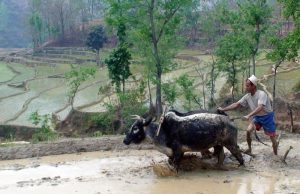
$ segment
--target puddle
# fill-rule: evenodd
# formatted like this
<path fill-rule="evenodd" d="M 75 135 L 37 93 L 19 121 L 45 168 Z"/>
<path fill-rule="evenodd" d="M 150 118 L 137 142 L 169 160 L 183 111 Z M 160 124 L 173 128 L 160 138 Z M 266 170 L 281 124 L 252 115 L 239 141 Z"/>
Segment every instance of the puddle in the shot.
<path fill-rule="evenodd" d="M 0 161 L 0 193 L 20 193 L 24 194 L 31 193 L 111 193 L 131 193 L 150 194 L 165 193 L 180 194 L 184 193 L 205 194 L 248 194 L 299 193 L 300 189 L 299 170 L 293 171 L 292 175 L 288 170 L 280 170 L 276 172 L 270 171 L 262 171 L 252 168 L 254 167 L 238 168 L 230 171 L 210 170 L 198 170 L 190 172 L 180 172 L 178 177 L 168 177 L 162 178 L 157 176 L 153 171 L 153 162 L 158 163 L 165 163 L 167 158 L 156 151 L 145 151 L 127 150 L 120 152 L 115 151 L 99 152 L 94 152 L 78 154 L 70 154 L 18 160 L 4 161 Z"/>

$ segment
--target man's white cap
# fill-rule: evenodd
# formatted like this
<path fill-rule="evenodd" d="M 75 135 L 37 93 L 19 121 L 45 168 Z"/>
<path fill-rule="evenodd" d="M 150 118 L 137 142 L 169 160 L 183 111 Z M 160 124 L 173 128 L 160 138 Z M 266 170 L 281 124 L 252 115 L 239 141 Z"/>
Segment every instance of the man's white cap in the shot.
<path fill-rule="evenodd" d="M 256 86 L 257 86 L 258 79 L 257 79 L 255 75 L 251 75 L 248 79 L 250 81 Z"/>

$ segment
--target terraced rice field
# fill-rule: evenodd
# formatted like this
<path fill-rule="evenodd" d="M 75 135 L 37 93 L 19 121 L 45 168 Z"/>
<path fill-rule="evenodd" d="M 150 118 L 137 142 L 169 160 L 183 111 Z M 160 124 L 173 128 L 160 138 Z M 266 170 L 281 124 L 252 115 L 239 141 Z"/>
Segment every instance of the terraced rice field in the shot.
<path fill-rule="evenodd" d="M 0 57 L 9 56 L 4 61 L 0 62 L 0 123 L 32 126 L 28 119 L 32 112 L 37 111 L 41 114 L 49 114 L 53 112 L 57 113 L 62 120 L 70 110 L 67 97 L 68 87 L 65 78 L 63 77 L 66 72 L 70 71 L 71 65 L 96 67 L 95 60 L 95 54 L 83 48 L 47 48 L 33 55 L 26 50 L 6 50 L 0 50 Z M 164 74 L 162 78 L 163 82 L 174 82 L 176 78 L 185 73 L 195 80 L 195 93 L 201 96 L 202 92 L 202 82 L 195 68 L 202 69 L 200 71 L 209 72 L 210 66 L 211 56 L 194 50 L 184 50 L 177 55 L 173 62 L 177 64 L 176 69 Z M 99 87 L 108 85 L 110 82 L 108 76 L 107 68 L 98 69 L 95 79 L 91 79 L 83 83 L 80 87 L 74 101 L 74 107 L 82 111 L 93 112 L 105 111 L 104 103 L 113 97 L 111 94 L 98 94 Z M 258 59 L 257 74 L 259 78 L 270 72 L 270 63 L 263 57 Z M 286 76 L 288 73 L 289 81 L 288 85 L 291 86 L 298 80 L 300 69 L 287 73 L 279 74 L 277 82 L 286 81 Z M 145 67 L 140 64 L 132 64 L 131 68 L 133 73 L 137 79 L 141 78 Z M 226 79 L 222 77 L 217 79 L 216 83 L 217 91 L 216 98 L 218 94 Z M 108 56 L 110 50 L 104 50 L 100 55 L 102 60 Z M 131 78 L 127 87 L 131 87 L 134 83 Z M 155 88 L 153 85 L 151 93 L 155 94 Z M 283 68 L 288 65 L 284 63 Z M 271 81 L 267 84 L 272 84 Z"/>

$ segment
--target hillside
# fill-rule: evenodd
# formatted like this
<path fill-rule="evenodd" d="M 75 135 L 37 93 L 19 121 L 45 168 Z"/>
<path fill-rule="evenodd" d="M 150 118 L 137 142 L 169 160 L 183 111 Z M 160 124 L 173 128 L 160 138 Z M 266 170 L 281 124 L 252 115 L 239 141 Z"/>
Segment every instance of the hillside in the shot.
<path fill-rule="evenodd" d="M 17 126 L 11 132 L 17 136 L 25 136 L 20 131 L 24 132 L 34 126 L 29 120 L 29 116 L 37 110 L 40 114 L 56 114 L 59 120 L 63 121 L 69 113 L 71 108 L 67 98 L 68 90 L 68 86 L 64 74 L 71 70 L 71 64 L 78 66 L 96 67 L 95 60 L 95 54 L 83 47 L 47 47 L 34 54 L 29 49 L 4 49 L 0 50 L 0 58 L 3 60 L 0 63 L 1 74 L 0 85 L 0 105 L 5 111 L 0 112 L 0 122 L 3 126 L 0 134 L 10 133 L 7 129 L 11 126 Z M 73 130 L 70 132 L 64 131 L 64 133 L 72 134 L 76 132 L 84 133 L 90 126 L 84 126 L 84 122 L 77 118 L 86 118 L 87 114 L 91 115 L 106 111 L 106 103 L 113 99 L 115 95 L 110 93 L 99 93 L 99 88 L 111 85 L 106 67 L 102 69 L 97 68 L 97 72 L 95 78 L 84 82 L 80 87 L 75 97 L 74 106 L 79 115 L 74 115 L 74 119 L 70 117 L 70 121 L 76 121 L 76 123 L 69 123 L 70 126 L 63 126 Z M 194 93 L 201 97 L 202 93 L 202 82 L 195 68 L 202 68 L 202 71 L 209 72 L 209 68 L 210 56 L 198 50 L 182 50 L 173 60 L 176 65 L 173 69 L 163 75 L 163 83 L 172 82 L 181 75 L 185 73 L 191 78 L 195 80 L 194 85 Z M 300 64 L 293 62 L 285 62 L 280 69 L 277 76 L 279 96 L 287 95 L 293 86 L 299 81 L 296 75 L 300 73 Z M 265 84 L 267 90 L 271 91 L 272 87 L 272 77 L 270 64 L 262 54 L 258 59 L 257 74 L 263 84 Z M 141 77 L 144 66 L 140 64 L 137 58 L 131 66 L 132 72 L 137 80 L 135 82 L 131 77 L 128 82 L 127 87 L 132 87 Z M 216 81 L 217 90 L 216 97 L 223 96 L 230 90 L 225 84 L 225 77 L 219 77 Z M 285 114 L 287 105 L 283 104 L 279 111 L 283 111 L 283 114 L 278 114 L 278 121 L 289 120 L 289 116 Z M 299 131 L 300 127 L 297 120 L 299 119 L 298 110 L 296 110 L 294 115 L 296 131 Z M 103 49 L 100 55 L 102 60 L 107 57 L 110 51 L 109 49 Z M 183 99 L 179 96 L 174 105 L 177 108 L 181 108 Z M 289 123 L 285 121 L 281 128 L 288 129 Z M 151 89 L 152 96 L 155 96 L 155 88 L 152 84 Z"/>
<path fill-rule="evenodd" d="M 27 1 L 21 0 L 2 0 L 0 3 L 0 48 L 17 48 L 28 47 L 31 43 L 31 38 L 29 32 L 27 17 L 28 13 L 28 8 Z"/>

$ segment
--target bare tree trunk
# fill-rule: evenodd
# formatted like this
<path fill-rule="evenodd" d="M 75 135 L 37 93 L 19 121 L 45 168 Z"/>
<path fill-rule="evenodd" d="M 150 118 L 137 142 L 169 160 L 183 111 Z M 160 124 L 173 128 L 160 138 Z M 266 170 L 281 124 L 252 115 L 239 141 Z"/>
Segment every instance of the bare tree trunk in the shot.
<path fill-rule="evenodd" d="M 275 67 L 274 77 L 273 82 L 273 108 L 275 112 L 275 102 L 276 88 L 276 81 L 277 67 Z"/>
<path fill-rule="evenodd" d="M 275 112 L 275 106 L 276 102 L 275 104 L 276 92 L 276 82 L 277 68 L 280 66 L 281 62 L 278 62 L 275 66 L 274 76 L 273 89 L 273 109 Z"/>
<path fill-rule="evenodd" d="M 101 67 L 100 66 L 100 50 L 96 50 L 96 60 L 97 66 Z"/>
<path fill-rule="evenodd" d="M 234 63 L 232 63 L 233 76 L 233 80 L 231 80 L 232 84 L 232 91 L 231 92 L 233 102 L 235 98 L 234 96 L 235 84 L 236 71 Z"/>
<path fill-rule="evenodd" d="M 215 70 L 215 61 L 213 55 L 211 55 L 212 57 L 212 62 L 213 60 L 212 64 L 212 68 L 210 73 L 211 79 L 211 83 L 210 98 L 210 105 L 211 105 L 215 104 L 214 99 L 215 82 L 214 77 L 215 79 L 215 74 L 214 76 Z"/>
<path fill-rule="evenodd" d="M 123 92 L 124 94 L 125 92 L 125 79 L 122 79 Z"/>
<path fill-rule="evenodd" d="M 158 52 L 158 41 L 155 27 L 154 20 L 153 11 L 154 13 L 154 6 L 155 2 L 156 1 L 152 0 L 150 5 L 149 6 L 149 15 L 150 23 L 152 34 L 153 53 L 153 54 L 155 58 L 156 68 L 156 112 L 157 116 L 160 116 L 162 112 L 161 90 L 161 81 L 162 69 L 160 59 Z"/>
<path fill-rule="evenodd" d="M 162 108 L 161 93 L 161 66 L 160 68 L 156 67 L 158 68 L 156 76 L 156 82 L 157 80 L 156 89 L 156 106 L 157 116 L 160 116 L 162 112 Z"/>
<path fill-rule="evenodd" d="M 245 71 L 243 71 L 242 80 L 242 93 L 244 93 L 244 85 L 245 75 Z"/>
<path fill-rule="evenodd" d="M 150 100 L 149 104 L 150 102 L 149 106 L 149 110 L 152 110 L 153 106 L 152 96 L 151 91 L 150 84 L 149 73 L 148 76 L 147 81 L 149 96 L 149 102 Z"/>
<path fill-rule="evenodd" d="M 293 134 L 295 131 L 294 130 L 293 115 L 293 109 L 292 104 L 288 103 L 287 104 L 287 108 L 289 112 L 288 111 L 288 115 L 290 116 L 291 127 L 290 130 Z"/>
<path fill-rule="evenodd" d="M 61 31 L 61 38 L 64 39 L 65 30 L 64 27 L 65 29 L 64 22 L 64 17 L 63 8 L 63 4 L 60 9 L 60 17 Z"/>
<path fill-rule="evenodd" d="M 254 76 L 256 72 L 254 71 L 256 71 L 255 66 L 256 66 L 255 61 L 255 55 L 252 55 L 252 64 L 253 70 L 253 74 Z"/>

